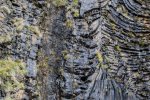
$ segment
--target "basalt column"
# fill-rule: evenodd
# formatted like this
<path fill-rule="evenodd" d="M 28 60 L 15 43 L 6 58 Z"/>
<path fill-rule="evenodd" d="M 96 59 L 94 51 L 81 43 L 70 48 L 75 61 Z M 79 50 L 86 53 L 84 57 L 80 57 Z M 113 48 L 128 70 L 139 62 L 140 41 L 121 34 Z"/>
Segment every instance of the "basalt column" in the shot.
<path fill-rule="evenodd" d="M 131 0 L 82 0 L 78 2 L 80 6 L 78 10 L 80 11 L 79 17 L 71 17 L 74 23 L 72 32 L 66 33 L 62 34 L 67 38 L 63 42 L 64 47 L 62 52 L 61 52 L 63 56 L 61 61 L 62 63 L 60 70 L 60 75 L 57 80 L 59 84 L 60 98 L 63 100 L 67 99 L 74 100 L 143 100 L 141 99 L 148 100 L 150 97 L 149 83 L 150 75 L 150 61 L 149 54 L 150 48 L 149 44 L 150 44 L 149 38 L 150 28 L 149 30 L 150 25 L 149 22 L 150 18 L 149 5 L 149 1 Z"/>
<path fill-rule="evenodd" d="M 103 44 L 101 49 L 103 57 L 103 65 L 107 65 L 104 67 L 108 74 L 111 79 L 114 79 L 117 83 L 118 84 L 126 88 L 124 89 L 119 86 L 124 92 L 122 92 L 123 94 L 123 99 L 128 100 L 134 99 L 136 100 L 140 99 L 148 100 L 150 95 L 149 83 L 150 77 L 150 68 L 149 70 L 150 64 L 150 57 L 149 53 L 150 47 L 150 40 L 149 42 L 150 36 L 149 37 L 150 31 L 150 22 L 149 24 L 150 17 L 149 6 L 146 4 L 149 4 L 149 1 L 143 0 L 144 1 L 136 0 L 112 0 L 108 2 L 108 4 L 101 9 L 105 9 L 107 10 L 102 10 L 102 15 L 103 19 L 102 24 L 102 41 L 104 41 L 100 44 Z"/>

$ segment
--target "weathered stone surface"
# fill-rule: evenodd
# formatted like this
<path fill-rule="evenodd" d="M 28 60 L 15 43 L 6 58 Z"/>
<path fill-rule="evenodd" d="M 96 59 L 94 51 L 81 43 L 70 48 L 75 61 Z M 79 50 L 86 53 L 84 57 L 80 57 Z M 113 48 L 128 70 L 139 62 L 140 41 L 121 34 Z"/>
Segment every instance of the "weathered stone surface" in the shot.
<path fill-rule="evenodd" d="M 149 12 L 146 13 L 140 4 L 140 2 L 138 3 L 133 0 L 132 1 L 126 0 L 105 0 L 101 1 L 95 0 L 82 0 L 78 2 L 81 4 L 79 9 L 80 13 L 80 17 L 74 19 L 75 25 L 71 37 L 68 36 L 69 40 L 65 40 L 66 47 L 73 46 L 68 49 L 67 47 L 67 55 L 69 55 L 64 64 L 62 68 L 64 69 L 63 74 L 60 75 L 64 78 L 59 82 L 64 84 L 59 87 L 61 94 L 58 96 L 62 95 L 62 99 L 88 100 L 128 100 L 149 99 L 149 92 L 148 85 L 144 86 L 144 79 L 147 83 L 150 76 L 145 74 L 143 78 L 142 73 L 149 72 L 149 70 L 141 70 L 144 68 L 148 68 L 149 65 L 142 65 L 150 62 L 146 61 L 147 57 L 149 49 L 149 43 L 148 39 L 149 29 L 145 23 L 139 23 L 140 17 L 144 17 L 143 20 L 149 20 L 148 16 Z M 96 56 L 96 51 L 101 52 L 102 54 L 103 61 L 99 68 L 96 66 L 100 66 Z M 140 41 L 143 41 L 142 37 L 147 37 L 141 46 Z"/>
<path fill-rule="evenodd" d="M 46 1 L 42 0 L 0 0 L 0 58 L 2 59 L 10 55 L 15 59 L 21 59 L 26 62 L 27 74 L 24 82 L 26 87 L 25 92 L 22 98 L 26 100 L 149 100 L 150 98 L 150 31 L 150 2 L 147 0 L 79 0 L 76 6 L 70 3 L 77 1 L 75 0 L 69 0 L 67 5 L 59 7 L 55 7 L 49 0 Z M 73 16 L 71 10 L 67 10 L 70 6 L 75 8 L 79 12 L 79 16 Z M 0 99 L 5 98 L 6 95 L 4 90 L 0 90 Z M 69 19 L 69 27 L 67 27 L 67 20 Z"/>

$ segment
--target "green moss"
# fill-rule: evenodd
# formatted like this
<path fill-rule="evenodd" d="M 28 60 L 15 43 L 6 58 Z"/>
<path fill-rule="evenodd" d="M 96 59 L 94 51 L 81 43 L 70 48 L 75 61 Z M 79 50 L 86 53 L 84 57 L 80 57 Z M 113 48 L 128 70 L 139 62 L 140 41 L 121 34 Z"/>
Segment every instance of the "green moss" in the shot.
<path fill-rule="evenodd" d="M 12 20 L 13 24 L 16 26 L 16 30 L 19 31 L 21 31 L 24 27 L 24 19 L 22 18 L 16 18 Z"/>
<path fill-rule="evenodd" d="M 134 33 L 130 32 L 127 33 L 127 34 L 130 38 L 134 38 L 135 37 Z"/>
<path fill-rule="evenodd" d="M 8 42 L 12 40 L 11 36 L 9 35 L 3 35 L 5 36 L 0 36 L 0 43 Z"/>
<path fill-rule="evenodd" d="M 145 42 L 141 40 L 140 42 L 139 40 L 139 45 L 142 46 L 144 46 Z"/>
<path fill-rule="evenodd" d="M 73 3 L 76 5 L 78 5 L 79 0 L 73 0 Z"/>
<path fill-rule="evenodd" d="M 78 17 L 79 15 L 79 9 L 78 8 L 79 4 L 78 6 L 79 2 L 78 4 L 79 1 L 77 0 L 73 0 L 71 3 L 66 6 L 68 12 L 70 12 L 73 16 L 74 17 Z"/>
<path fill-rule="evenodd" d="M 102 65 L 103 70 L 104 69 L 108 69 L 108 65 Z"/>
<path fill-rule="evenodd" d="M 39 65 L 38 63 L 39 68 L 47 68 L 48 67 L 48 63 L 49 59 L 48 57 L 43 57 L 45 58 L 41 59 Z"/>
<path fill-rule="evenodd" d="M 73 27 L 73 23 L 72 20 L 68 19 L 66 22 L 66 26 L 69 28 L 72 28 Z"/>
<path fill-rule="evenodd" d="M 140 74 L 138 72 L 134 72 L 133 75 L 134 78 L 136 78 L 140 77 Z"/>
<path fill-rule="evenodd" d="M 71 7 L 72 5 L 71 10 L 72 13 L 73 11 L 73 16 L 76 17 L 80 16 L 79 15 L 79 10 L 75 8 L 79 7 L 78 6 L 79 2 L 78 0 L 73 0 Z"/>
<path fill-rule="evenodd" d="M 129 38 L 135 38 L 136 36 L 134 32 L 126 32 L 122 30 L 121 29 L 121 34 L 127 35 Z"/>
<path fill-rule="evenodd" d="M 96 54 L 96 55 L 100 64 L 101 63 L 103 62 L 103 58 L 101 53 L 97 51 Z"/>
<path fill-rule="evenodd" d="M 74 10 L 73 12 L 73 16 L 76 17 L 80 16 L 79 15 L 79 11 L 78 10 Z"/>
<path fill-rule="evenodd" d="M 114 49 L 117 51 L 121 51 L 120 46 L 116 45 L 115 47 L 114 45 Z"/>
<path fill-rule="evenodd" d="M 16 91 L 20 89 L 23 89 L 24 88 L 24 84 L 20 81 L 24 79 L 18 77 L 24 77 L 24 76 L 26 73 L 26 71 L 24 63 L 21 61 L 13 61 L 12 59 L 8 59 L 6 60 L 0 60 L 0 74 L 1 78 L 0 76 L 1 82 L 1 88 L 3 88 L 6 92 L 7 93 L 14 91 Z"/>
<path fill-rule="evenodd" d="M 103 69 L 108 69 L 108 65 L 104 65 L 103 62 L 103 58 L 102 54 L 98 51 L 96 53 L 97 58 L 99 62 L 99 66 L 98 64 L 97 68 L 101 67 Z"/>
<path fill-rule="evenodd" d="M 4 75 L 2 74 L 6 75 L 4 74 L 11 72 L 9 71 L 14 70 L 18 68 L 15 66 L 22 67 L 24 65 L 20 65 L 23 63 L 13 61 L 10 59 L 8 60 L 0 60 L 0 75 Z"/>
<path fill-rule="evenodd" d="M 115 30 L 116 24 L 114 22 L 110 22 L 110 26 L 111 26 L 113 30 Z"/>
<path fill-rule="evenodd" d="M 65 60 L 69 59 L 69 57 L 70 56 L 66 55 L 64 57 Z"/>
<path fill-rule="evenodd" d="M 64 70 L 61 66 L 58 71 L 62 76 L 64 74 Z"/>
<path fill-rule="evenodd" d="M 38 62 L 37 66 L 38 76 L 37 81 L 38 79 L 37 88 L 41 89 L 42 87 L 43 86 L 44 86 L 42 82 L 45 81 L 45 80 L 51 72 L 52 73 L 53 73 L 55 68 L 53 69 L 49 64 L 49 59 L 50 61 L 52 56 L 53 59 L 54 55 L 53 58 L 52 55 L 46 55 L 44 51 L 43 53 L 43 49 L 41 49 L 37 52 L 39 52 L 38 55 Z M 39 95 L 41 94 L 39 92 L 41 91 L 39 90 L 35 92 L 38 94 L 34 94 L 38 96 Z"/>
<path fill-rule="evenodd" d="M 62 53 L 64 55 L 68 53 L 68 51 L 67 50 L 63 50 Z"/>
<path fill-rule="evenodd" d="M 28 29 L 37 35 L 37 36 L 42 37 L 42 35 L 38 26 L 27 26 Z"/>
<path fill-rule="evenodd" d="M 68 53 L 68 52 L 69 51 L 66 50 L 62 51 L 63 58 L 65 59 L 65 60 L 69 58 Z"/>
<path fill-rule="evenodd" d="M 51 51 L 50 53 L 53 57 L 54 55 L 55 57 L 56 53 L 55 51 Z"/>
<path fill-rule="evenodd" d="M 68 1 L 69 0 L 53 0 L 52 3 L 54 5 L 57 7 L 59 7 L 67 5 Z"/>
<path fill-rule="evenodd" d="M 11 10 L 6 6 L 1 6 L 0 9 L 0 11 L 3 11 L 7 13 L 8 14 L 12 13 L 11 12 Z"/>

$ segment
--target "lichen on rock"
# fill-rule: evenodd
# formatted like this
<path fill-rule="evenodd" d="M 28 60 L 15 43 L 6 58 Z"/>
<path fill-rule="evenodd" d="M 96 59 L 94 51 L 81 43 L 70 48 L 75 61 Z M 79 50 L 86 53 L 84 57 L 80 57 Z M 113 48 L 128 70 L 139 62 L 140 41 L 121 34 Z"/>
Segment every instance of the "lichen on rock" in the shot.
<path fill-rule="evenodd" d="M 150 47 L 150 39 L 149 35 L 150 31 L 150 6 L 150 2 L 147 0 L 1 0 L 0 3 L 0 99 L 20 100 L 96 100 L 150 100 L 150 91 L 149 87 L 150 83 L 150 59 L 149 55 Z M 24 62 L 25 66 L 21 65 L 20 61 Z"/>

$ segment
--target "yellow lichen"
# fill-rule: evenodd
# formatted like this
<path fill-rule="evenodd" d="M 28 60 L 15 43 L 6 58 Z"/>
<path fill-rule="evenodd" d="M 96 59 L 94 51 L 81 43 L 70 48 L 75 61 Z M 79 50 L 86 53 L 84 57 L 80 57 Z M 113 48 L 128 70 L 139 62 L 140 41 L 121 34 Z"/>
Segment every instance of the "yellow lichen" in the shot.
<path fill-rule="evenodd" d="M 101 53 L 98 51 L 97 50 L 96 55 L 100 64 L 101 63 L 103 62 L 103 58 Z"/>
<path fill-rule="evenodd" d="M 65 6 L 68 2 L 68 0 L 53 0 L 52 3 L 54 5 L 57 7 Z"/>
<path fill-rule="evenodd" d="M 74 10 L 73 12 L 73 16 L 76 17 L 80 16 L 79 15 L 79 11 L 78 10 Z"/>
<path fill-rule="evenodd" d="M 9 58 L 7 59 L 0 60 L 0 71 L 1 87 L 2 88 L 7 92 L 5 93 L 8 93 L 6 96 L 7 99 L 14 100 L 10 98 L 7 97 L 11 97 L 9 95 L 10 92 L 15 91 L 17 91 L 21 89 L 24 89 L 24 85 L 21 81 L 26 73 L 26 71 L 25 66 L 23 62 L 19 60 L 15 61 Z"/>
<path fill-rule="evenodd" d="M 79 17 L 79 10 L 77 9 L 78 7 L 79 1 L 77 0 L 73 0 L 71 4 L 67 6 L 67 9 L 69 12 L 70 10 L 73 15 L 73 17 Z"/>
<path fill-rule="evenodd" d="M 28 29 L 37 35 L 37 36 L 42 37 L 42 35 L 38 26 L 28 26 Z"/>
<path fill-rule="evenodd" d="M 133 77 L 136 78 L 140 77 L 140 74 L 138 72 L 134 72 L 136 73 L 133 73 Z"/>
<path fill-rule="evenodd" d="M 3 11 L 7 13 L 8 14 L 12 13 L 11 12 L 11 10 L 6 6 L 1 6 L 0 9 L 0 11 Z"/>
<path fill-rule="evenodd" d="M 61 67 L 60 66 L 58 73 L 59 71 L 62 76 L 64 73 L 64 69 Z"/>
<path fill-rule="evenodd" d="M 63 58 L 65 59 L 65 60 L 69 58 L 68 52 L 69 51 L 66 50 L 62 51 Z"/>
<path fill-rule="evenodd" d="M 78 5 L 79 1 L 80 0 L 73 0 L 73 4 L 76 5 Z"/>
<path fill-rule="evenodd" d="M 116 24 L 112 22 L 110 24 L 113 30 L 114 29 L 115 31 Z"/>
<path fill-rule="evenodd" d="M 16 30 L 19 31 L 21 31 L 24 27 L 24 19 L 22 18 L 16 18 L 12 20 L 13 24 L 16 26 Z"/>
<path fill-rule="evenodd" d="M 49 58 L 48 57 L 44 57 L 44 59 L 41 59 L 40 63 L 37 65 L 41 68 L 47 68 L 48 66 L 48 62 Z"/>
<path fill-rule="evenodd" d="M 2 35 L 4 36 L 0 36 L 0 43 L 7 42 L 11 41 L 12 37 L 11 39 L 10 35 Z"/>
<path fill-rule="evenodd" d="M 14 61 L 10 59 L 6 60 L 0 60 L 0 75 L 8 75 L 10 71 L 11 72 L 13 70 L 15 70 L 20 68 L 24 68 L 24 64 L 22 62 L 18 61 Z M 20 70 L 18 70 L 18 71 L 19 71 Z"/>
<path fill-rule="evenodd" d="M 117 51 L 121 51 L 120 46 L 116 45 L 115 47 L 114 45 L 114 49 Z"/>
<path fill-rule="evenodd" d="M 62 53 L 63 54 L 67 54 L 69 52 L 67 50 L 63 50 Z"/>
<path fill-rule="evenodd" d="M 108 69 L 108 65 L 102 65 L 103 70 L 104 69 Z"/>
<path fill-rule="evenodd" d="M 72 28 L 73 26 L 73 21 L 69 19 L 66 21 L 66 25 L 68 28 Z"/>

